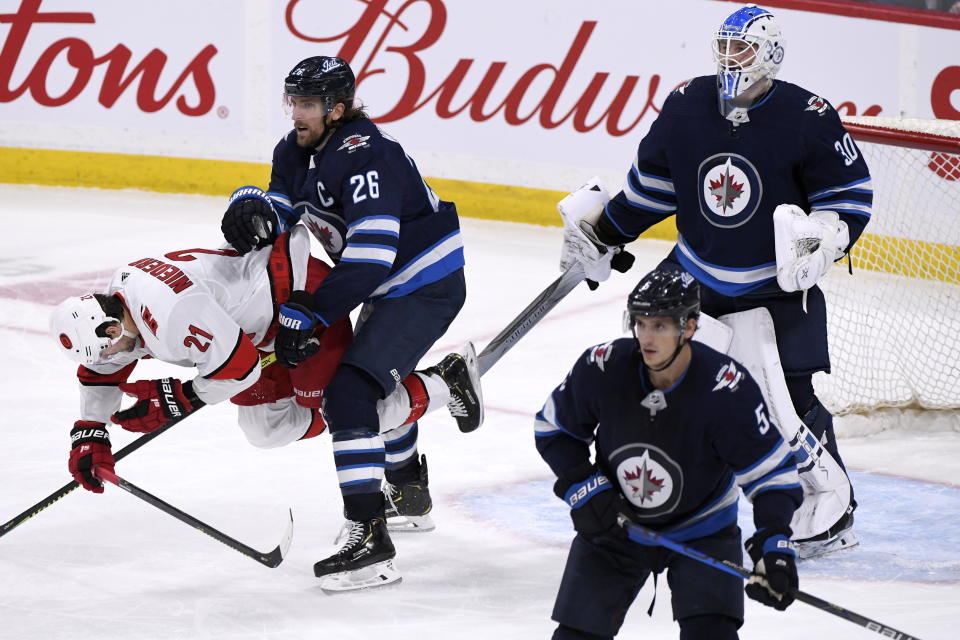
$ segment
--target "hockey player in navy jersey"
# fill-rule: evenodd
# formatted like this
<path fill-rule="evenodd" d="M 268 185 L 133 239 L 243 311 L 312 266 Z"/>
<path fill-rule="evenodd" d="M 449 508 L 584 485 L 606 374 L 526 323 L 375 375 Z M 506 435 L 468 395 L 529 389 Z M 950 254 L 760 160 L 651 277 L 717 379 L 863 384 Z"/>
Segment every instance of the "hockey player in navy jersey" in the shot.
<path fill-rule="evenodd" d="M 737 361 L 691 339 L 697 329 L 700 306 L 698 281 L 685 272 L 657 269 L 645 276 L 628 297 L 626 320 L 633 335 L 587 349 L 536 416 L 536 447 L 557 477 L 553 492 L 568 503 L 576 535 L 572 543 L 552 616 L 559 624 L 552 638 L 597 640 L 615 637 L 634 598 L 647 579 L 665 571 L 671 592 L 673 612 L 685 640 L 727 640 L 735 638 L 744 616 L 742 580 L 661 547 L 647 547 L 630 541 L 617 523 L 618 514 L 625 513 L 638 522 L 716 558 L 741 564 L 737 507 L 739 490 L 752 502 L 756 532 L 745 545 L 756 566 L 746 589 L 748 596 L 782 611 L 792 602 L 791 589 L 798 586 L 794 552 L 789 544 L 791 516 L 803 497 L 791 449 L 772 424 L 758 385 Z"/>
<path fill-rule="evenodd" d="M 871 217 L 872 185 L 866 162 L 828 101 L 798 86 L 775 79 L 784 56 L 784 38 L 772 13 L 750 4 L 727 17 L 714 36 L 713 49 L 718 66 L 716 75 L 697 77 L 680 86 L 666 100 L 658 118 L 641 141 L 624 189 L 593 215 L 566 229 L 565 245 L 585 249 L 573 252 L 585 262 L 602 258 L 595 245 L 617 246 L 635 239 L 653 225 L 675 214 L 678 231 L 677 243 L 662 265 L 688 271 L 703 285 L 703 310 L 715 318 L 764 306 L 772 317 L 777 349 L 793 408 L 808 429 L 814 449 L 821 443 L 841 467 L 831 415 L 814 394 L 812 373 L 829 370 L 825 297 L 817 284 L 834 262 L 846 255 Z M 843 470 L 834 474 L 842 477 L 841 499 L 847 501 L 829 522 L 810 522 L 799 546 L 801 558 L 855 545 L 852 492 Z"/>
<path fill-rule="evenodd" d="M 423 530 L 432 528 L 428 516 L 431 506 L 425 469 L 417 458 L 417 424 L 381 436 L 377 427 L 377 403 L 394 389 L 445 331 L 465 302 L 463 247 L 455 204 L 440 200 L 422 178 L 414 162 L 396 141 L 383 134 L 354 100 L 355 76 L 347 63 L 340 58 L 319 56 L 300 61 L 285 79 L 284 101 L 295 126 L 274 149 L 270 186 L 266 193 L 253 186 L 236 190 L 221 224 L 226 240 L 242 253 L 268 245 L 276 234 L 299 222 L 309 227 L 336 266 L 317 289 L 294 291 L 279 312 L 280 327 L 275 343 L 278 360 L 291 369 L 316 354 L 322 332 L 362 304 L 353 341 L 325 392 L 323 412 L 333 436 L 335 461 L 347 518 L 346 542 L 338 553 L 315 564 L 315 573 L 331 589 L 354 588 L 400 580 L 384 516 L 406 516 L 408 521 L 422 517 Z M 462 430 L 476 429 L 482 405 L 474 398 L 471 406 L 451 409 L 463 414 Z M 389 507 L 385 513 L 384 474 Z"/>

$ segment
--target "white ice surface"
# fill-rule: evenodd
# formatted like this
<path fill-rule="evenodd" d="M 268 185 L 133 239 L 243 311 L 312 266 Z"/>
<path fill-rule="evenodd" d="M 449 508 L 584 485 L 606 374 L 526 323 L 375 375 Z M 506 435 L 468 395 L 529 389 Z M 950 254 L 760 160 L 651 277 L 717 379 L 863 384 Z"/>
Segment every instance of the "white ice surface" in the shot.
<path fill-rule="evenodd" d="M 235 424 L 232 405 L 210 406 L 116 465 L 118 474 L 249 545 L 267 551 L 280 542 L 287 507 L 292 507 L 296 524 L 290 555 L 278 569 L 267 569 L 112 486 L 101 496 L 78 490 L 0 538 L 0 639 L 134 639 L 493 638 L 549 638 L 554 625 L 549 619 L 571 532 L 563 505 L 550 495 L 550 473 L 535 451 L 530 418 L 584 347 L 619 336 L 622 301 L 637 279 L 669 250 L 665 242 L 636 242 L 637 264 L 628 275 L 615 275 L 597 291 L 576 290 L 484 377 L 487 422 L 479 432 L 462 435 L 444 410 L 422 421 L 420 448 L 429 457 L 436 532 L 395 536 L 403 583 L 385 589 L 328 597 L 319 590 L 311 564 L 332 552 L 342 509 L 327 435 L 269 452 L 249 447 Z M 78 395 L 73 366 L 55 352 L 46 335 L 46 316 L 54 302 L 103 282 L 112 269 L 131 260 L 175 249 L 218 246 L 222 200 L 215 198 L 2 185 L 0 197 L 0 328 L 6 360 L 0 380 L 0 523 L 11 519 L 70 480 L 66 467 L 69 428 L 77 417 Z M 926 640 L 956 638 L 960 614 L 960 433 L 903 430 L 841 441 L 842 453 L 855 474 L 861 505 L 857 515 L 863 545 L 858 549 L 800 566 L 801 589 Z M 431 363 L 469 338 L 481 348 L 556 276 L 560 229 L 464 219 L 469 294 L 466 307 L 424 364 Z M 798 602 L 782 614 L 749 601 L 741 638 L 871 638 L 879 635 Z M 620 634 L 621 638 L 677 638 L 666 581 L 661 579 L 652 619 L 645 612 L 653 593 L 649 584 L 642 590 Z M 169 373 L 189 378 L 189 371 L 151 361 L 138 367 L 136 378 Z M 135 437 L 114 429 L 115 451 Z"/>

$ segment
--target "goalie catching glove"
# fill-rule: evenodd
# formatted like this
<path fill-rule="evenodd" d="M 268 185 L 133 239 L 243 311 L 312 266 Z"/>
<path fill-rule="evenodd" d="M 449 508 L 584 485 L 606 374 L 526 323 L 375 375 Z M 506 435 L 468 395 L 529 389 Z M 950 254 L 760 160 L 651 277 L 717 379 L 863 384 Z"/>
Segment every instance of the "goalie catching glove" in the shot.
<path fill-rule="evenodd" d="M 164 378 L 155 380 L 141 380 L 131 383 L 123 383 L 119 385 L 120 390 L 137 398 L 137 402 L 129 408 L 119 411 L 111 416 L 112 421 L 128 431 L 142 433 L 150 433 L 162 427 L 174 418 L 179 419 L 206 404 L 193 392 L 192 381 L 181 383 L 178 379 Z"/>
<path fill-rule="evenodd" d="M 564 236 L 559 269 L 564 272 L 574 264 L 579 263 L 583 265 L 584 272 L 591 289 L 595 289 L 598 283 L 608 279 L 611 271 L 611 262 L 616 249 L 603 244 L 597 237 L 595 227 L 604 208 L 610 197 L 598 178 L 596 176 L 561 200 L 557 206 L 563 220 Z"/>
<path fill-rule="evenodd" d="M 837 213 L 830 211 L 815 211 L 808 216 L 800 207 L 790 204 L 780 204 L 773 213 L 777 273 L 777 282 L 784 292 L 805 291 L 814 286 L 827 272 L 832 263 L 845 255 L 849 240 L 849 231 L 846 223 L 840 220 Z"/>
<path fill-rule="evenodd" d="M 792 532 L 788 526 L 763 528 L 759 530 L 745 542 L 745 548 L 755 564 L 753 572 L 745 587 L 748 597 L 779 610 L 784 610 L 794 601 L 798 583 L 795 551 L 791 548 L 789 539 Z"/>
<path fill-rule="evenodd" d="M 221 227 L 225 240 L 229 243 L 242 255 L 254 250 L 271 245 L 274 238 L 275 221 L 277 218 L 273 203 L 263 190 L 254 186 L 245 186 L 238 189 L 231 195 L 227 209 L 223 217 Z"/>
<path fill-rule="evenodd" d="M 100 480 L 96 478 L 93 472 L 94 467 L 99 466 L 105 467 L 113 473 L 115 463 L 108 432 L 104 423 L 80 420 L 76 422 L 70 433 L 72 446 L 69 458 L 68 468 L 75 481 L 85 489 L 97 493 L 103 493 L 104 489 Z"/>

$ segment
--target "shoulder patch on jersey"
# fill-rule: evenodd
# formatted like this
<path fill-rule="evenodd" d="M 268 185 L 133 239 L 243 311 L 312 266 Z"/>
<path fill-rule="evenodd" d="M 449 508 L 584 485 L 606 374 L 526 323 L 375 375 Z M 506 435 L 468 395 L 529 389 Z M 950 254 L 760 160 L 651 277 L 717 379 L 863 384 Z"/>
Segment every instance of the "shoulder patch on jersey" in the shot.
<path fill-rule="evenodd" d="M 694 78 L 690 78 L 683 82 L 674 89 L 674 93 L 685 94 L 686 90 L 690 85 L 693 82 Z"/>
<path fill-rule="evenodd" d="M 613 347 L 613 341 L 592 347 L 587 357 L 588 364 L 596 365 L 601 371 L 604 371 L 605 364 L 609 359 L 612 353 Z"/>
<path fill-rule="evenodd" d="M 368 141 L 370 137 L 369 135 L 362 135 L 355 133 L 344 138 L 341 145 L 337 149 L 337 151 L 346 150 L 348 154 L 360 149 L 370 147 Z"/>
<path fill-rule="evenodd" d="M 819 116 L 822 116 L 831 109 L 830 104 L 824 99 L 817 95 L 813 95 L 808 99 L 805 111 L 816 111 Z"/>
<path fill-rule="evenodd" d="M 717 391 L 726 388 L 731 391 L 735 391 L 739 383 L 743 378 L 744 372 L 739 370 L 735 362 L 731 361 L 722 366 L 716 375 L 715 380 L 717 383 L 711 391 Z"/>

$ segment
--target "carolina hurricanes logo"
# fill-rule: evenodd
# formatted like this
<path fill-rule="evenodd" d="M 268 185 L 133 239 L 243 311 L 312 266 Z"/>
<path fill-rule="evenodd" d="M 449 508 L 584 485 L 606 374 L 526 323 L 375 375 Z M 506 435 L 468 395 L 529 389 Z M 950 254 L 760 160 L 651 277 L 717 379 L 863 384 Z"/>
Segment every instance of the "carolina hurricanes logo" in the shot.
<path fill-rule="evenodd" d="M 712 225 L 723 228 L 733 228 L 742 225 L 752 217 L 758 208 L 762 193 L 762 186 L 758 172 L 751 162 L 739 154 L 725 153 L 712 156 L 703 161 L 699 168 L 699 177 L 701 184 L 700 205 L 702 214 Z"/>

